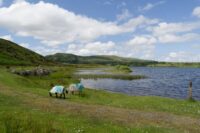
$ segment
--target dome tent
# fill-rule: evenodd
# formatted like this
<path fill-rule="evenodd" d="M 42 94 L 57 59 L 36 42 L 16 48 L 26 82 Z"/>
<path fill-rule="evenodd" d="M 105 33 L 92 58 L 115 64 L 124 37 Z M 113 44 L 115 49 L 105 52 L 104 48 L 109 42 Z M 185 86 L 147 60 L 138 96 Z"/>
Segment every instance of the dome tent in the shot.
<path fill-rule="evenodd" d="M 79 91 L 81 91 L 85 88 L 84 87 L 82 83 L 78 83 L 77 82 L 76 87 Z"/>
<path fill-rule="evenodd" d="M 64 86 L 59 86 L 57 85 L 53 87 L 50 91 L 50 93 L 54 93 L 55 95 L 55 93 L 62 94 L 64 89 Z"/>

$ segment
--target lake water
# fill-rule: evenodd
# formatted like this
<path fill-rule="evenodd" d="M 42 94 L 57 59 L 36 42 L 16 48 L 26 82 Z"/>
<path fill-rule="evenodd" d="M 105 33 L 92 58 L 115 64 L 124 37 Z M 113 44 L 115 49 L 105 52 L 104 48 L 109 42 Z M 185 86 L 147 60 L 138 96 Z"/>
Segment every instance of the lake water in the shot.
<path fill-rule="evenodd" d="M 98 89 L 109 90 L 107 91 L 118 92 L 123 93 L 131 95 L 142 95 L 159 96 L 175 98 L 180 98 L 182 99 L 187 98 L 189 80 L 193 82 L 193 97 L 198 100 L 200 100 L 200 69 L 198 68 L 170 68 L 164 67 L 160 68 L 142 67 L 135 67 L 134 66 L 132 75 L 144 75 L 148 77 L 147 79 L 134 80 L 130 81 L 125 80 L 107 79 L 95 79 L 97 80 L 89 79 L 82 79 L 81 81 L 84 85 L 85 87 Z M 101 70 L 84 70 L 79 73 L 88 74 L 102 74 Z"/>

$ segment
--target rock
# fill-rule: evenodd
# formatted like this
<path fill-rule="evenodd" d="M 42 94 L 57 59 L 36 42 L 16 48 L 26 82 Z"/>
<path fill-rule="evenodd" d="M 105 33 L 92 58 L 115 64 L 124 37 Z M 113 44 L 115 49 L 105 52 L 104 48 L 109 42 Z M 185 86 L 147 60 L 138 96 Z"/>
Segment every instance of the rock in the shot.
<path fill-rule="evenodd" d="M 23 76 L 44 76 L 48 75 L 53 72 L 53 71 L 46 69 L 38 67 L 38 68 L 31 70 L 25 70 L 21 71 L 11 70 L 12 73 L 17 74 Z"/>

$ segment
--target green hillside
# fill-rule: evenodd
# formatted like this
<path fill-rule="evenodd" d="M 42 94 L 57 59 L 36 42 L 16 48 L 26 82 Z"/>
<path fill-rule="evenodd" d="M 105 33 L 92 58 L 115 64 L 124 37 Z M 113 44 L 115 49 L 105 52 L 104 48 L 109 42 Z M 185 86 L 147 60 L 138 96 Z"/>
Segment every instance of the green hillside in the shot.
<path fill-rule="evenodd" d="M 137 59 L 133 58 L 127 58 L 115 56 L 104 55 L 88 56 L 80 56 L 71 54 L 57 53 L 58 54 L 50 55 L 46 56 L 46 59 L 52 61 L 61 63 L 72 64 L 107 64 L 116 65 L 120 64 L 125 65 L 144 66 L 151 64 L 154 64 L 158 62 L 153 61 Z"/>
<path fill-rule="evenodd" d="M 15 43 L 12 42 L 7 40 L 1 39 L 0 40 L 0 65 L 33 65 L 46 64 L 47 62 L 44 57 L 30 50 L 20 46 Z"/>

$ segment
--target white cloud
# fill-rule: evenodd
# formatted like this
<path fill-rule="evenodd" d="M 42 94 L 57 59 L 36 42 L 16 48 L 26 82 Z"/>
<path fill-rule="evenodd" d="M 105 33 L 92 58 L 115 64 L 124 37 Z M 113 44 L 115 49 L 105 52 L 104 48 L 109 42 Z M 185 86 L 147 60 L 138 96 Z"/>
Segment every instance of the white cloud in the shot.
<path fill-rule="evenodd" d="M 23 1 L 12 4 L 10 7 L 5 7 L 0 9 L 0 18 L 4 18 L 0 20 L 0 27 L 6 28 L 20 36 L 30 36 L 35 38 L 41 40 L 41 42 L 52 46 L 57 45 L 64 43 L 79 42 L 86 42 L 94 40 L 101 36 L 108 35 L 113 35 L 120 34 L 126 32 L 132 32 L 138 26 L 145 24 L 151 24 L 154 20 L 149 19 L 144 17 L 145 16 L 140 16 L 136 18 L 132 18 L 129 22 L 119 25 L 113 22 L 102 22 L 82 15 L 78 15 L 74 13 L 59 7 L 59 6 L 41 1 L 35 4 L 26 2 Z"/>
<path fill-rule="evenodd" d="M 141 11 L 146 11 L 151 9 L 155 6 L 153 4 L 149 3 L 148 4 L 144 6 L 144 7 L 139 10 Z"/>
<path fill-rule="evenodd" d="M 30 44 L 26 43 L 20 43 L 19 45 L 23 47 L 28 48 L 30 47 Z"/>
<path fill-rule="evenodd" d="M 178 51 L 176 52 L 171 52 L 166 56 L 165 56 L 163 60 L 169 62 L 189 62 L 187 61 L 192 62 L 199 62 L 200 60 L 200 54 L 198 55 L 190 52 L 182 51 Z"/>
<path fill-rule="evenodd" d="M 164 43 L 172 43 L 185 42 L 198 40 L 200 38 L 200 34 L 194 33 L 193 34 L 194 30 L 200 29 L 200 22 L 181 23 L 180 23 L 170 23 L 162 22 L 155 26 L 151 26 L 147 28 L 148 29 L 146 30 L 151 32 L 153 36 L 157 38 L 159 42 Z"/>
<path fill-rule="evenodd" d="M 139 16 L 135 18 L 130 19 L 130 20 L 122 25 L 121 26 L 124 31 L 132 31 L 139 27 L 143 27 L 144 28 L 149 25 L 157 24 L 159 21 L 158 19 L 149 19 L 145 17 L 142 15 Z"/>
<path fill-rule="evenodd" d="M 153 8 L 157 6 L 165 3 L 165 1 L 160 1 L 156 3 L 148 3 L 143 7 L 141 8 L 140 6 L 139 11 L 143 11 L 141 12 L 151 10 Z"/>
<path fill-rule="evenodd" d="M 152 58 L 154 55 L 155 46 L 156 40 L 154 37 L 148 36 L 135 36 L 134 38 L 126 42 L 117 43 L 110 41 L 106 42 L 102 42 L 98 41 L 84 44 L 72 44 L 68 45 L 67 50 L 64 52 L 68 53 L 71 53 L 79 55 L 116 55 L 126 57 L 131 57 L 147 59 L 152 59 Z"/>
<path fill-rule="evenodd" d="M 129 11 L 128 9 L 123 9 L 121 13 L 116 16 L 118 21 L 120 21 L 128 19 L 131 17 L 132 17 L 132 15 Z"/>
<path fill-rule="evenodd" d="M 26 2 L 26 0 L 14 0 L 13 3 L 19 3 Z"/>
<path fill-rule="evenodd" d="M 131 53 L 127 56 L 137 57 L 145 59 L 152 59 L 154 55 L 155 45 L 157 41 L 155 37 L 151 36 L 135 36 L 134 38 L 130 40 L 126 43 L 129 48 L 129 52 L 127 53 Z"/>
<path fill-rule="evenodd" d="M 197 7 L 194 9 L 192 14 L 195 16 L 200 18 L 200 6 L 198 7 Z"/>
<path fill-rule="evenodd" d="M 67 51 L 65 52 L 70 53 L 71 53 L 79 55 L 112 55 L 116 54 L 116 51 L 114 50 L 116 46 L 116 44 L 115 43 L 111 41 L 107 42 L 102 42 L 96 41 L 98 42 L 93 42 L 82 45 L 72 44 L 69 45 Z"/>
<path fill-rule="evenodd" d="M 163 43 L 172 43 L 187 42 L 192 41 L 199 40 L 200 36 L 200 34 L 191 33 L 187 33 L 182 35 L 166 34 L 158 37 L 160 42 Z"/>
<path fill-rule="evenodd" d="M 3 4 L 3 0 L 0 0 L 0 6 L 4 5 Z"/>
<path fill-rule="evenodd" d="M 179 33 L 188 32 L 196 29 L 200 29 L 200 22 L 196 22 L 184 23 L 170 23 L 162 22 L 157 25 L 153 27 L 149 27 L 147 30 L 152 32 L 155 35 L 162 35 L 172 33 Z"/>
<path fill-rule="evenodd" d="M 4 36 L 0 36 L 0 38 L 5 39 L 11 41 L 13 41 L 13 39 L 11 35 L 2 35 Z"/>
<path fill-rule="evenodd" d="M 28 48 L 40 54 L 46 56 L 44 55 L 48 55 L 61 52 L 64 53 L 64 51 L 60 49 L 57 48 L 53 48 L 41 46 L 38 46 L 34 47 L 30 47 Z"/>
<path fill-rule="evenodd" d="M 155 43 L 155 38 L 148 36 L 138 36 L 126 42 L 119 43 L 115 44 L 117 43 L 111 41 L 105 42 L 98 42 L 100 41 L 90 43 L 82 44 L 70 44 L 65 52 L 67 53 L 71 53 L 79 55 L 115 55 L 125 57 L 131 57 L 147 59 L 151 59 L 154 57 Z"/>
<path fill-rule="evenodd" d="M 200 37 L 200 34 L 196 31 L 200 29 L 200 21 L 193 22 L 169 23 L 165 22 L 161 22 L 157 19 L 150 19 L 141 15 L 137 17 L 133 18 L 128 9 L 122 10 L 122 13 L 116 16 L 118 21 L 109 22 L 105 21 L 102 21 L 72 12 L 53 4 L 43 2 L 33 3 L 26 2 L 25 0 L 15 0 L 11 6 L 0 8 L 0 19 L 0 28 L 8 29 L 10 31 L 20 36 L 29 36 L 41 41 L 44 46 L 32 46 L 27 43 L 22 43 L 20 45 L 33 50 L 44 55 L 60 52 L 74 53 L 80 55 L 115 55 L 133 57 L 148 59 L 153 59 L 155 52 L 155 46 L 161 43 L 178 43 L 183 42 L 198 41 Z M 168 61 L 182 61 L 189 60 L 199 61 L 200 56 L 194 56 L 194 54 L 182 51 L 172 52 L 161 59 Z M 102 42 L 98 40 L 99 37 L 113 35 L 117 35 L 125 33 L 135 33 L 133 32 L 139 29 L 136 36 L 126 42 L 118 42 L 116 43 L 112 41 Z M 153 4 L 150 3 L 140 10 L 146 11 L 164 3 L 164 0 Z M 196 7 L 193 12 L 194 16 L 200 17 L 200 7 Z M 8 35 L 0 37 L 5 39 L 12 40 L 12 36 Z M 125 8 L 126 3 L 121 2 L 121 7 Z M 59 47 L 60 44 L 67 45 L 66 48 Z M 111 4 L 114 0 L 109 0 L 106 4 Z"/>
<path fill-rule="evenodd" d="M 52 4 L 41 2 L 35 4 L 31 4 L 27 2 L 19 2 L 14 4 L 7 8 L 0 8 L 0 18 L 5 18 L 0 20 L 0 26 L 7 28 L 21 36 L 33 36 L 34 38 L 42 40 L 42 42 L 54 45 L 67 42 L 71 42 L 77 40 L 85 41 L 94 39 L 102 35 L 111 35 L 120 33 L 121 29 L 113 23 L 109 22 L 100 22 L 94 19 L 89 18 L 84 16 L 74 14 L 73 12 L 70 12 Z"/>
<path fill-rule="evenodd" d="M 127 44 L 130 46 L 141 45 L 148 45 L 155 44 L 156 43 L 156 39 L 154 37 L 148 36 L 137 36 L 133 38 L 134 39 L 129 40 Z"/>

